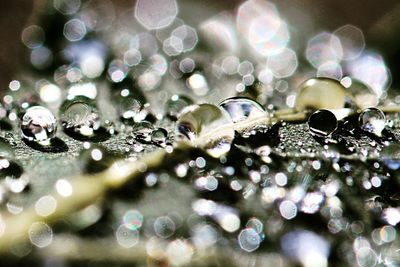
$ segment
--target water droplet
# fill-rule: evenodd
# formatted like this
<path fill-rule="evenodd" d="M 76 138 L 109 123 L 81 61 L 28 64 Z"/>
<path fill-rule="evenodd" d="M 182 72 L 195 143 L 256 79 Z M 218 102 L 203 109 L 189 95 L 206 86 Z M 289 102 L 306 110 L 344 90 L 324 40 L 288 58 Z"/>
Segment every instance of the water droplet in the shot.
<path fill-rule="evenodd" d="M 125 142 L 130 145 L 132 145 L 132 147 L 133 151 L 138 153 L 139 152 L 143 151 L 144 150 L 144 146 L 136 141 L 134 136 L 133 135 L 129 135 L 125 138 Z"/>
<path fill-rule="evenodd" d="M 71 100 L 66 100 L 62 105 L 60 109 L 61 115 L 60 113 L 61 120 L 63 125 L 66 130 L 71 130 L 84 136 L 90 136 L 94 134 L 94 132 L 100 128 L 100 120 L 99 113 L 96 106 L 94 101 L 86 97 L 82 96 L 78 96 Z"/>
<path fill-rule="evenodd" d="M 309 109 L 341 109 L 346 108 L 348 103 L 355 98 L 347 92 L 345 88 L 341 83 L 336 80 L 328 78 L 311 78 L 300 85 L 298 94 L 296 98 L 295 108 L 299 111 L 303 111 Z"/>
<path fill-rule="evenodd" d="M 121 119 L 125 121 L 130 120 L 128 121 L 134 120 L 135 116 L 139 114 L 142 109 L 142 105 L 140 101 L 136 99 L 132 98 L 128 97 L 130 98 L 125 98 L 121 101 L 120 102 L 118 106 L 119 108 L 119 112 Z"/>
<path fill-rule="evenodd" d="M 51 111 L 41 106 L 34 106 L 27 109 L 21 120 L 21 134 L 23 139 L 30 141 L 36 142 L 42 145 L 50 145 L 50 139 L 54 137 L 56 133 L 57 126 L 57 122 L 55 116 L 51 112 Z"/>
<path fill-rule="evenodd" d="M 138 123 L 133 127 L 133 135 L 136 140 L 144 142 L 149 142 L 151 141 L 152 133 L 154 130 L 154 125 L 146 121 L 143 121 Z"/>
<path fill-rule="evenodd" d="M 380 137 L 386 125 L 386 117 L 384 113 L 379 109 L 375 108 L 366 108 L 359 116 L 359 124 L 362 130 L 373 134 Z"/>
<path fill-rule="evenodd" d="M 97 95 L 97 88 L 95 84 L 91 82 L 79 82 L 71 85 L 68 90 L 68 98 L 72 99 L 73 98 L 79 96 L 83 96 L 91 99 L 95 99 Z"/>
<path fill-rule="evenodd" d="M 350 92 L 354 95 L 356 104 L 359 108 L 364 109 L 369 107 L 373 107 L 378 105 L 379 101 L 379 97 L 369 86 L 358 80 L 347 76 L 340 81 L 343 86 Z"/>
<path fill-rule="evenodd" d="M 267 119 L 268 114 L 265 110 L 262 105 L 255 101 L 249 98 L 243 97 L 233 97 L 225 100 L 220 103 L 219 106 L 228 112 L 234 124 L 240 122 L 248 120 L 261 119 Z"/>
<path fill-rule="evenodd" d="M 167 115 L 168 116 L 173 119 L 177 119 L 178 116 L 181 111 L 186 107 L 193 104 L 193 102 L 189 97 L 182 95 L 174 95 L 167 101 L 166 105 Z"/>
<path fill-rule="evenodd" d="M 327 110 L 319 110 L 315 112 L 309 117 L 308 124 L 311 134 L 321 137 L 325 137 L 329 135 L 334 132 L 337 128 L 338 124 L 336 117 L 331 111 Z"/>
<path fill-rule="evenodd" d="M 183 112 L 179 119 L 176 127 L 177 137 L 183 139 L 189 140 L 195 147 L 201 147 L 207 150 L 212 157 L 219 157 L 221 156 L 230 150 L 231 144 L 234 138 L 234 133 L 233 124 L 227 112 L 211 104 L 202 104 L 188 107 Z"/>
<path fill-rule="evenodd" d="M 166 144 L 166 142 L 168 135 L 168 131 L 163 128 L 159 128 L 155 130 L 151 133 L 151 141 L 156 144 L 162 146 Z"/>

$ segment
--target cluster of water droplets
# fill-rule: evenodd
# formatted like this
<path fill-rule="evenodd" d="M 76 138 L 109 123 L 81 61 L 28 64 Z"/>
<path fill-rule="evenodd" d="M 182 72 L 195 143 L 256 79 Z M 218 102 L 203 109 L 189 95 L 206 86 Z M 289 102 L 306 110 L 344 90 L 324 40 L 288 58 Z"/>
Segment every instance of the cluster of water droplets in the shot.
<path fill-rule="evenodd" d="M 395 228 L 400 222 L 400 213 L 392 179 L 400 168 L 400 149 L 390 132 L 385 114 L 377 107 L 385 97 L 390 75 L 381 56 L 365 50 L 365 39 L 357 27 L 346 25 L 331 33 L 320 33 L 308 41 L 305 56 L 311 67 L 298 68 L 301 52 L 290 48 L 290 27 L 272 3 L 259 0 L 249 0 L 238 6 L 236 19 L 220 14 L 201 22 L 198 27 L 193 27 L 177 17 L 178 9 L 176 1 L 136 1 L 135 12 L 117 17 L 112 3 L 93 1 L 84 5 L 79 1 L 55 0 L 54 7 L 63 19 L 61 33 L 47 32 L 46 26 L 29 25 L 23 32 L 22 41 L 29 50 L 30 66 L 46 78 L 36 82 L 13 80 L 1 101 L 0 111 L 1 127 L 6 142 L 17 145 L 11 130 L 19 122 L 21 137 L 33 148 L 43 151 L 43 147 L 59 146 L 58 136 L 80 150 L 77 162 L 82 173 L 94 174 L 105 170 L 118 159 L 137 160 L 137 154 L 153 149 L 165 149 L 169 153 L 182 142 L 199 149 L 190 158 L 178 163 L 173 159 L 165 171 L 144 173 L 143 184 L 128 184 L 113 197 L 134 197 L 142 185 L 153 189 L 173 187 L 170 191 L 189 198 L 185 219 L 175 212 L 167 213 L 167 209 L 175 206 L 173 194 L 162 201 L 143 201 L 149 204 L 161 205 L 164 214 L 147 214 L 145 210 L 127 208 L 120 214 L 112 207 L 109 215 L 98 203 L 89 206 L 68 218 L 68 223 L 87 234 L 94 228 L 112 232 L 117 243 L 124 248 L 131 248 L 147 238 L 146 253 L 153 259 L 163 251 L 173 265 L 187 264 L 193 255 L 194 249 L 226 244 L 249 253 L 256 251 L 264 253 L 282 265 L 291 261 L 304 266 L 326 266 L 333 247 L 342 265 L 356 262 L 362 266 L 374 266 L 378 263 L 377 246 L 394 243 L 397 233 Z M 7 194 L 22 192 L 28 185 L 27 177 L 11 155 L 0 153 L 1 201 Z M 47 223 L 37 222 L 31 225 L 29 237 L 32 244 L 40 248 L 52 244 L 53 230 Z M 35 204 L 35 211 L 43 218 L 55 211 L 57 203 L 51 196 L 43 196 Z M 366 167 L 368 156 L 354 142 L 365 139 L 373 146 L 376 160 Z M 56 192 L 64 197 L 72 196 L 72 186 L 65 178 L 55 183 Z M 363 160 L 352 165 L 340 158 L 342 154 L 350 155 L 360 151 Z M 149 32 L 126 31 L 124 27 L 131 29 L 133 17 Z M 305 218 L 316 218 L 314 230 L 304 229 Z M 268 255 L 270 243 L 282 251 L 280 255 Z M 289 135 L 296 156 L 292 158 L 285 139 Z M 378 219 L 370 224 L 363 217 L 365 213 L 376 215 Z M 316 152 L 314 140 L 324 147 L 322 158 Z M 184 186 L 172 181 L 178 178 L 195 192 L 187 193 Z M 365 203 L 357 203 L 350 198 L 357 193 Z M 8 209 L 14 213 L 20 212 L 19 207 L 10 205 Z M 57 130 L 58 122 L 68 137 Z M 349 76 L 343 76 L 343 69 L 348 69 Z M 6 122 L 11 124 L 11 129 L 5 130 Z M 59 42 L 50 42 L 53 35 Z M 290 121 L 307 123 L 295 125 Z"/>

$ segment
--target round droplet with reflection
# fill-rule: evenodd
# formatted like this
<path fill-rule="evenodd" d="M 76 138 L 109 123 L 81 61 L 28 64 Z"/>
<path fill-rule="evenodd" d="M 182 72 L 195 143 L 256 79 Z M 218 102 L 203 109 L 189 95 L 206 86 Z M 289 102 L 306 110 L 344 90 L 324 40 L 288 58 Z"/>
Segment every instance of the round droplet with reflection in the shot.
<path fill-rule="evenodd" d="M 71 85 L 68 90 L 68 98 L 74 98 L 78 96 L 83 96 L 91 99 L 95 99 L 97 95 L 98 91 L 96 86 L 94 83 L 90 82 L 79 82 Z"/>
<path fill-rule="evenodd" d="M 327 110 L 319 110 L 315 112 L 309 117 L 308 123 L 309 129 L 312 135 L 323 137 L 325 137 L 331 134 L 337 129 L 338 125 L 338 123 L 336 117 L 331 111 Z"/>
<path fill-rule="evenodd" d="M 310 109 L 342 109 L 347 107 L 354 102 L 352 95 L 347 92 L 345 87 L 338 81 L 333 79 L 327 78 L 311 78 L 306 81 L 300 85 L 298 94 L 297 94 L 295 106 L 296 110 L 302 111 Z"/>
<path fill-rule="evenodd" d="M 118 108 L 118 109 L 120 117 L 123 121 L 131 121 L 139 114 L 142 109 L 142 105 L 140 101 L 136 99 L 129 97 L 125 98 L 119 103 Z"/>
<path fill-rule="evenodd" d="M 57 128 L 57 122 L 55 117 L 50 110 L 41 106 L 34 106 L 27 109 L 21 120 L 21 134 L 23 139 L 30 141 L 36 142 L 42 145 L 49 145 L 51 139 L 55 136 Z"/>
<path fill-rule="evenodd" d="M 118 115 L 123 122 L 130 123 L 133 121 L 139 121 L 144 119 L 149 112 L 146 108 L 146 98 L 143 94 L 139 87 L 135 86 L 135 81 L 130 77 L 128 76 L 120 82 L 111 84 L 113 91 L 113 97 L 117 109 Z"/>
<path fill-rule="evenodd" d="M 222 109 L 210 104 L 201 104 L 187 107 L 182 113 L 178 120 L 176 128 L 176 135 L 178 139 L 190 141 L 195 147 L 200 147 L 207 150 L 210 155 L 214 157 L 219 157 L 221 156 L 230 150 L 231 144 L 234 138 L 234 130 L 232 121 L 228 113 Z"/>
<path fill-rule="evenodd" d="M 359 108 L 364 109 L 370 107 L 374 107 L 378 105 L 379 101 L 379 97 L 369 86 L 362 82 L 356 79 L 347 76 L 343 78 L 342 78 L 340 82 L 354 97 L 356 103 Z"/>
<path fill-rule="evenodd" d="M 257 102 L 249 98 L 243 97 L 233 97 L 225 100 L 220 103 L 219 106 L 228 112 L 234 124 L 240 122 L 248 120 L 260 119 L 267 118 L 268 114 L 265 110 L 263 106 Z"/>
<path fill-rule="evenodd" d="M 382 136 L 382 132 L 384 129 L 386 125 L 386 117 L 384 113 L 379 109 L 375 108 L 368 108 L 364 110 L 363 110 L 361 114 L 359 116 L 359 124 L 362 130 L 373 134 L 377 136 Z"/>
<path fill-rule="evenodd" d="M 94 134 L 94 132 L 100 128 L 100 122 L 99 111 L 98 111 L 94 101 L 86 97 L 82 96 L 78 96 L 70 100 L 65 100 L 60 109 L 60 115 L 62 124 L 65 129 L 70 130 L 72 129 L 75 132 L 85 136 L 90 136 Z"/>
<path fill-rule="evenodd" d="M 166 141 L 167 141 L 168 133 L 164 128 L 157 128 L 159 129 L 155 129 L 151 134 L 151 141 L 156 144 L 159 145 L 165 145 Z"/>
<path fill-rule="evenodd" d="M 182 95 L 174 95 L 167 101 L 166 106 L 166 111 L 168 116 L 173 119 L 176 119 L 181 111 L 186 107 L 193 104 L 193 102 L 189 97 Z"/>

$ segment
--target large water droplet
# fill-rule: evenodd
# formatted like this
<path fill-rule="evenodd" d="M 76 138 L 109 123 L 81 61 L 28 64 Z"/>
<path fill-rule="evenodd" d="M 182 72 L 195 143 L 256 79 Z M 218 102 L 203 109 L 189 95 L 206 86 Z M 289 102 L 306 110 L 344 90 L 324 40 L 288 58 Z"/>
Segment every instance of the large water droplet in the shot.
<path fill-rule="evenodd" d="M 176 128 L 177 138 L 189 140 L 195 147 L 200 147 L 207 150 L 211 156 L 219 157 L 229 151 L 232 142 L 234 138 L 234 133 L 233 124 L 229 116 L 229 114 L 222 109 L 210 104 L 201 104 L 188 107 L 184 110 L 178 121 Z"/>
<path fill-rule="evenodd" d="M 380 137 L 386 125 L 386 117 L 384 113 L 379 109 L 375 108 L 366 108 L 359 116 L 359 122 L 361 129 L 365 131 L 373 134 Z"/>
<path fill-rule="evenodd" d="M 57 122 L 55 116 L 51 112 L 51 111 L 41 106 L 34 106 L 27 109 L 21 120 L 21 134 L 23 139 L 30 141 L 36 142 L 42 145 L 50 145 L 50 139 L 54 137 L 56 133 L 57 126 Z"/>
<path fill-rule="evenodd" d="M 346 91 L 346 88 L 336 80 L 328 78 L 311 78 L 300 85 L 298 94 L 296 98 L 295 108 L 299 111 L 310 109 L 340 109 L 347 108 L 349 105 L 354 103 L 354 97 Z"/>
<path fill-rule="evenodd" d="M 251 99 L 244 97 L 233 97 L 225 100 L 220 103 L 219 106 L 228 112 L 234 124 L 248 120 L 256 120 L 258 119 L 265 120 L 268 118 L 268 114 L 265 110 L 262 105 L 255 101 Z"/>
<path fill-rule="evenodd" d="M 119 113 L 122 120 L 130 120 L 128 121 L 134 120 L 135 116 L 137 116 L 140 112 L 142 108 L 142 106 L 141 102 L 136 99 L 132 98 L 125 98 L 120 102 L 118 106 L 119 110 Z"/>
<path fill-rule="evenodd" d="M 343 86 L 355 97 L 355 101 L 358 107 L 362 109 L 366 109 L 365 108 L 377 106 L 379 102 L 379 96 L 367 85 L 356 79 L 351 78 L 347 76 L 348 77 L 345 77 L 340 81 Z"/>
<path fill-rule="evenodd" d="M 62 123 L 65 129 L 70 130 L 72 129 L 75 132 L 85 136 L 90 136 L 94 134 L 94 132 L 100 128 L 100 120 L 99 113 L 96 106 L 94 101 L 86 97 L 82 96 L 78 96 L 71 100 L 66 100 L 62 105 L 60 109 L 61 113 L 60 115 Z"/>
<path fill-rule="evenodd" d="M 311 133 L 312 134 L 316 136 L 322 137 L 326 137 L 332 133 L 336 130 L 338 125 L 336 117 L 331 111 L 327 110 L 319 110 L 315 112 L 309 117 L 308 123 L 309 129 Z"/>
<path fill-rule="evenodd" d="M 188 97 L 181 95 L 174 95 L 167 101 L 166 106 L 167 115 L 171 118 L 174 119 L 176 119 L 181 111 L 186 107 L 193 104 L 193 101 Z"/>

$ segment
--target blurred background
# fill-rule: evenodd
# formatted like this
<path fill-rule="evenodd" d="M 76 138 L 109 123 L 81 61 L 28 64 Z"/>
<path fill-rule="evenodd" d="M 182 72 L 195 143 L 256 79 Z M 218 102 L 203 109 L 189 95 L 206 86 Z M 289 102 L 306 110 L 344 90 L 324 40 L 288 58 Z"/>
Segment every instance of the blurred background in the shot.
<path fill-rule="evenodd" d="M 336 0 L 319 1 L 315 0 L 284 0 L 282 1 L 273 1 L 277 6 L 281 14 L 289 24 L 296 27 L 291 33 L 295 40 L 300 42 L 293 46 L 304 46 L 308 38 L 317 32 L 323 30 L 332 31 L 345 24 L 351 24 L 361 29 L 369 48 L 378 49 L 394 74 L 400 59 L 398 31 L 400 27 L 400 4 L 395 0 L 378 1 Z M 21 1 L 3 1 L 0 13 L 0 38 L 3 47 L 0 51 L 0 62 L 3 66 L 0 78 L 0 84 L 2 88 L 8 85 L 13 76 L 24 63 L 23 45 L 21 41 L 21 34 L 24 27 L 30 24 L 39 22 L 48 11 L 45 1 L 19 0 Z M 224 11 L 234 14 L 240 2 L 236 0 L 224 1 L 200 1 L 180 0 L 179 5 L 179 17 L 195 26 L 206 18 Z M 112 0 L 117 13 L 121 13 L 126 10 L 134 7 L 136 1 L 128 0 Z M 393 84 L 398 84 L 397 75 L 393 75 Z"/>

